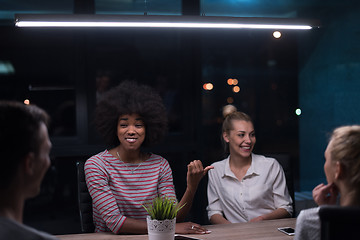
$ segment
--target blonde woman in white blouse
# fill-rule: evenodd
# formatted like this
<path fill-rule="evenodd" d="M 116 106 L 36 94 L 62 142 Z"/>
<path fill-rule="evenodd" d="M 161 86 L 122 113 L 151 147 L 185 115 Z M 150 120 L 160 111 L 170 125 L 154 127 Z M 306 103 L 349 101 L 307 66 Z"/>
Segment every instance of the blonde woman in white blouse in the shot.
<path fill-rule="evenodd" d="M 227 158 L 211 165 L 215 168 L 209 172 L 208 193 L 208 205 L 207 209 L 209 219 L 212 224 L 218 224 L 266 220 L 290 217 L 292 213 L 292 200 L 288 192 L 285 176 L 282 167 L 274 158 L 270 158 L 252 153 L 256 140 L 254 127 L 251 119 L 247 114 L 237 111 L 234 106 L 229 105 L 224 108 L 224 120 L 222 130 L 222 136 L 229 154 Z"/>

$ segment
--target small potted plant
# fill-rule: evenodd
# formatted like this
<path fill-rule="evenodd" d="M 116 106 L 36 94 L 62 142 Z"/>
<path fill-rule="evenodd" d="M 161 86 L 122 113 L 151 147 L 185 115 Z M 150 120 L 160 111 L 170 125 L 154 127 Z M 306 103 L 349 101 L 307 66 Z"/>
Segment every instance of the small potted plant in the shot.
<path fill-rule="evenodd" d="M 151 204 L 144 206 L 149 215 L 147 218 L 147 223 L 149 240 L 172 240 L 174 239 L 176 220 L 176 216 L 178 212 L 183 206 L 180 207 L 175 199 L 170 199 L 165 196 L 163 197 L 158 196 L 153 200 Z"/>

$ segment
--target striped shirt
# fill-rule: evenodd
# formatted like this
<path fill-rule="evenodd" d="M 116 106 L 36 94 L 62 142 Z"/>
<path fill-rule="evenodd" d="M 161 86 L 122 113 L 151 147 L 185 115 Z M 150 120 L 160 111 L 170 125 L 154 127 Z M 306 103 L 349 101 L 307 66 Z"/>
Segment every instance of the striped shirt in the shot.
<path fill-rule="evenodd" d="M 142 220 L 146 220 L 147 213 L 143 206 L 149 203 L 156 197 L 165 195 L 170 198 L 176 198 L 173 182 L 172 172 L 168 161 L 159 155 L 151 154 L 150 158 L 140 164 L 132 164 L 123 162 L 105 150 L 93 156 L 87 160 L 84 167 L 87 186 L 93 201 L 93 217 L 95 228 L 95 232 L 102 232 L 111 231 L 114 233 L 118 233 L 127 217 Z"/>

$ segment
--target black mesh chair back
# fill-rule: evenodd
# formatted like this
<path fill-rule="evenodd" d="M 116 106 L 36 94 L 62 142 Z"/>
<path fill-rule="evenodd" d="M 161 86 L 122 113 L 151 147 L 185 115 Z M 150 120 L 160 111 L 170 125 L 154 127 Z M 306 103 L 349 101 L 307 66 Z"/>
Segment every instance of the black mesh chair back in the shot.
<path fill-rule="evenodd" d="M 85 179 L 84 166 L 85 161 L 78 161 L 76 164 L 77 169 L 78 189 L 78 203 L 80 218 L 81 227 L 81 231 L 84 233 L 89 233 L 94 232 L 95 227 L 94 226 L 93 221 L 92 204 L 92 200 L 87 187 Z"/>
<path fill-rule="evenodd" d="M 359 231 L 360 225 L 360 207 L 351 207 L 329 206 L 321 206 L 319 212 L 320 219 L 321 223 L 321 240 L 356 240 L 360 239 Z"/>

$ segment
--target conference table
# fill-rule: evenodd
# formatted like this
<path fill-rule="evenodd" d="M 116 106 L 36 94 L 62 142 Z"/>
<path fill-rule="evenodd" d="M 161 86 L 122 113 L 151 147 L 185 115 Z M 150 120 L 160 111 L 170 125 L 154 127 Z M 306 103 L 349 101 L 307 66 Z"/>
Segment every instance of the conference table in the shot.
<path fill-rule="evenodd" d="M 296 218 L 286 218 L 288 219 L 269 220 L 265 221 L 244 223 L 240 223 L 217 225 L 205 225 L 206 228 L 212 232 L 210 234 L 198 235 L 187 234 L 184 236 L 193 237 L 198 239 L 207 240 L 276 240 L 292 240 L 294 236 L 289 236 L 277 230 L 277 228 L 282 227 L 290 227 L 295 228 Z M 82 234 L 57 235 L 56 237 L 63 240 L 148 240 L 148 235 L 117 235 L 110 233 L 86 233 Z"/>

